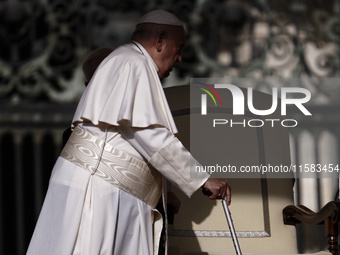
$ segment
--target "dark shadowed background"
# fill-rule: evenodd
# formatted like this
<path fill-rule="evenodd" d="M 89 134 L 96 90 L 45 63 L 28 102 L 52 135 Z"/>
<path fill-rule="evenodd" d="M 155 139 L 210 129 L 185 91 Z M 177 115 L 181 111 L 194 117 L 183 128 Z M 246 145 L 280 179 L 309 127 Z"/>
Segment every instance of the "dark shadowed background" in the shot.
<path fill-rule="evenodd" d="M 340 147 L 339 112 L 340 85 L 338 81 L 340 69 L 340 0 L 334 0 L 183 0 L 179 1 L 155 0 L 150 1 L 140 0 L 94 0 L 28 0 L 24 1 L 0 0 L 0 254 L 24 254 L 26 250 L 38 216 L 48 184 L 48 180 L 54 163 L 61 150 L 62 132 L 69 126 L 77 103 L 84 88 L 84 76 L 81 69 L 82 61 L 89 52 L 98 47 L 107 46 L 115 47 L 130 40 L 130 36 L 139 17 L 146 12 L 158 8 L 173 12 L 183 21 L 187 32 L 187 44 L 183 52 L 183 63 L 177 65 L 170 77 L 164 83 L 165 87 L 190 83 L 190 77 L 245 77 L 252 78 L 271 77 L 294 78 L 310 77 L 308 84 L 299 84 L 312 92 L 313 102 L 308 107 L 315 117 L 312 121 L 300 117 L 299 126 L 291 130 L 292 159 L 295 164 L 312 163 L 328 163 L 339 164 Z M 338 173 L 334 173 L 334 178 L 321 178 L 315 173 L 316 178 L 298 179 L 295 185 L 296 204 L 303 204 L 316 211 L 329 201 L 334 199 L 339 186 Z M 319 250 L 323 245 L 318 237 L 308 244 L 303 241 L 310 230 L 301 228 L 299 232 L 299 247 L 301 251 Z M 270 85 L 253 83 L 253 88 L 265 92 L 270 91 Z"/>

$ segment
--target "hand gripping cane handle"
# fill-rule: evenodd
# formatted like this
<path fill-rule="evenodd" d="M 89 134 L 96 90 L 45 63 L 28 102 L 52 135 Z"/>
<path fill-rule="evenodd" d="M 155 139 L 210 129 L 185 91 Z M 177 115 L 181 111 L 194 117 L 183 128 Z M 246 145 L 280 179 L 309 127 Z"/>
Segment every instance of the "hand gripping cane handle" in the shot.
<path fill-rule="evenodd" d="M 228 224 L 231 234 L 231 235 L 235 249 L 237 255 L 242 255 L 242 254 L 238 241 L 236 233 L 231 216 L 230 211 L 228 207 L 227 203 L 225 199 L 222 199 L 222 204 Z M 208 196 L 212 195 L 211 191 L 205 188 L 203 188 L 202 191 L 204 195 Z"/>

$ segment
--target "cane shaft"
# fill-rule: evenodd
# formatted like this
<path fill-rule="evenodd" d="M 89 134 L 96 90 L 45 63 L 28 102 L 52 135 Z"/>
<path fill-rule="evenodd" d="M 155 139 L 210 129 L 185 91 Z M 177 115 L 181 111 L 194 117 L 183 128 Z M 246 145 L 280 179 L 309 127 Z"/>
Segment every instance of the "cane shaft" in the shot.
<path fill-rule="evenodd" d="M 242 255 L 242 254 L 238 241 L 235 229 L 234 228 L 233 222 L 231 216 L 227 203 L 225 199 L 222 199 L 222 204 L 224 209 L 228 224 L 231 234 L 234 245 L 236 252 L 237 255 Z"/>

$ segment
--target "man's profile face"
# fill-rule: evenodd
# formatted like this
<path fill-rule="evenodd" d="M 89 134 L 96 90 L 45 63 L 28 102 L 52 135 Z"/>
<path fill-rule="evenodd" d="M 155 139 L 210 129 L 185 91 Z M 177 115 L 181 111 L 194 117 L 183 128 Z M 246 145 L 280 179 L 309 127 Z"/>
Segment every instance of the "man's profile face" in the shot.
<path fill-rule="evenodd" d="M 161 55 L 162 53 L 161 59 L 157 65 L 159 69 L 158 71 L 158 75 L 160 79 L 161 80 L 169 76 L 169 75 L 172 70 L 172 69 L 176 62 L 181 62 L 182 60 L 182 50 L 185 45 L 185 32 L 183 28 L 179 26 L 178 31 L 178 33 L 175 33 L 174 36 L 165 38 L 164 44 L 164 48 L 162 50 Z"/>

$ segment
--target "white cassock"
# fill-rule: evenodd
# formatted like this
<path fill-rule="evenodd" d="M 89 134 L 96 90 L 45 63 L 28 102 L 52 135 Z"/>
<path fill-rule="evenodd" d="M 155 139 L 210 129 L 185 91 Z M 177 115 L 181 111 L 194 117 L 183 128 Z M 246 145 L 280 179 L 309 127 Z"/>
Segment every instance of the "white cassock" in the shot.
<path fill-rule="evenodd" d="M 73 120 L 74 131 L 54 167 L 50 180 L 49 187 L 27 254 L 32 255 L 66 255 L 70 254 L 89 255 L 109 254 L 124 255 L 146 255 L 157 254 L 161 222 L 154 208 L 162 193 L 162 175 L 190 197 L 209 177 L 206 173 L 200 178 L 190 178 L 190 167 L 199 163 L 195 160 L 174 135 L 177 131 L 157 74 L 157 67 L 147 52 L 140 44 L 133 42 L 116 49 L 100 64 L 81 98 Z"/>

